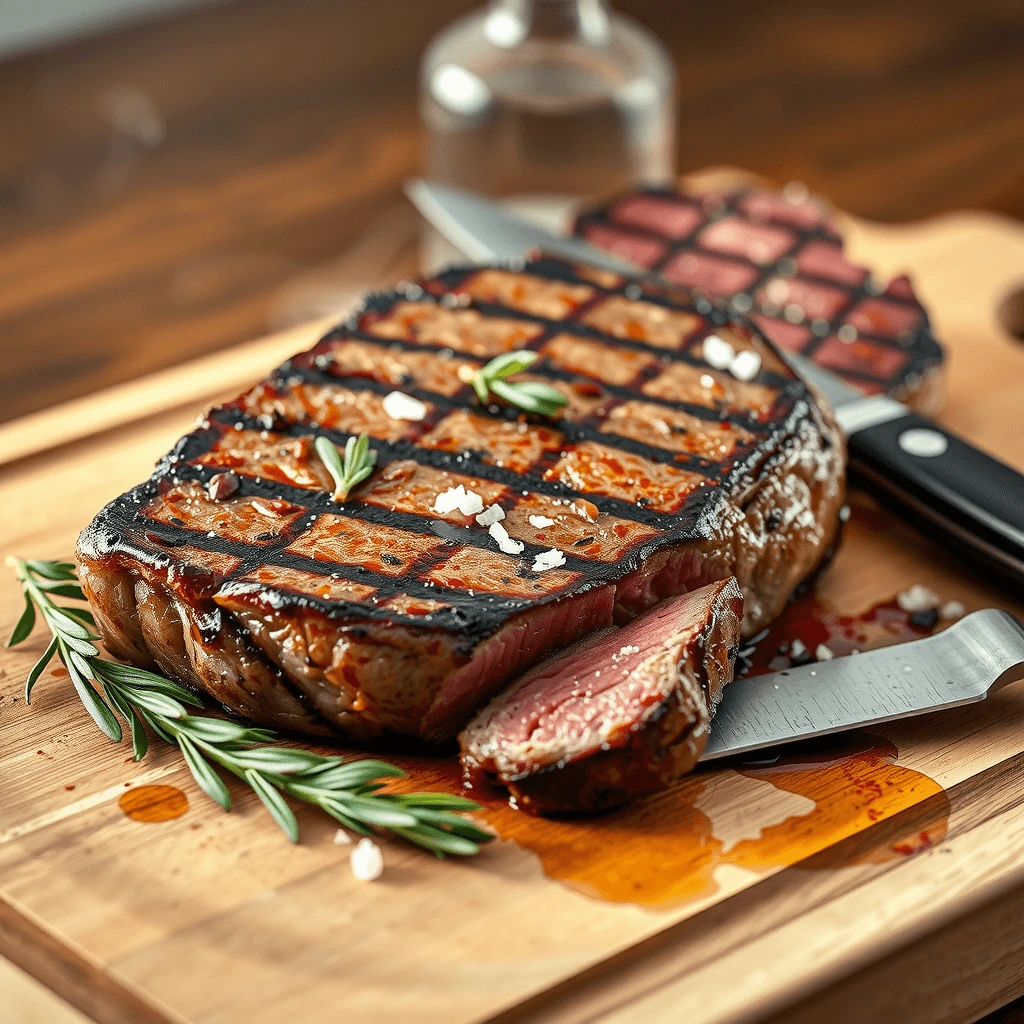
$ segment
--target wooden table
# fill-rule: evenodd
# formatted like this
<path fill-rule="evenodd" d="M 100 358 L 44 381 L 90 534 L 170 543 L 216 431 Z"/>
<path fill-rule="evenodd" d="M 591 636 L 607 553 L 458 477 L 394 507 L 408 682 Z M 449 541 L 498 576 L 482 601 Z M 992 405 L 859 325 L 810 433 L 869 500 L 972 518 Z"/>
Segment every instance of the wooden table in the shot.
<path fill-rule="evenodd" d="M 6 419 L 341 308 L 356 292 L 409 271 L 416 223 L 400 197 L 399 184 L 418 164 L 414 92 L 416 55 L 436 29 L 472 4 L 461 0 L 254 1 L 225 4 L 8 62 L 0 73 L 0 300 L 0 419 Z M 673 0 L 623 0 L 617 5 L 642 20 L 668 42 L 680 67 L 680 169 L 722 163 L 749 167 L 782 182 L 797 177 L 853 213 L 880 220 L 904 220 L 973 205 L 1024 217 L 1024 73 L 1024 12 L 1016 4 L 987 0 L 969 6 L 945 0 L 906 0 L 904 4 L 738 3 L 683 13 Z M 42 1006 L 39 995 L 4 967 L 0 991 L 26 993 L 24 1020 L 71 1021 L 70 1011 Z M 1005 1024 L 1022 1018 L 1012 1006 L 990 1019 Z"/>
<path fill-rule="evenodd" d="M 8 418 L 337 309 L 355 289 L 396 275 L 416 225 L 400 196 L 399 182 L 419 165 L 414 72 L 419 51 L 440 26 L 472 5 L 470 0 L 250 0 L 210 7 L 9 62 L 0 69 L 0 419 Z M 1024 217 L 1024 8 L 1011 0 L 908 0 L 736 2 L 695 8 L 670 0 L 622 0 L 617 4 L 667 40 L 679 67 L 681 171 L 723 163 L 748 168 L 778 180 L 802 179 L 851 213 L 875 220 L 908 220 L 959 207 L 984 207 Z"/>

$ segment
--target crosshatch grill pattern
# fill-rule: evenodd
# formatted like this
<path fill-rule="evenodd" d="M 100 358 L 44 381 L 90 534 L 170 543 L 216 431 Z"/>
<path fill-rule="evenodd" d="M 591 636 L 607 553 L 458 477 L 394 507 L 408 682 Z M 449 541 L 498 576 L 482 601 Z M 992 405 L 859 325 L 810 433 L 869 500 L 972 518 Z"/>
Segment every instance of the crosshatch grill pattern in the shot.
<path fill-rule="evenodd" d="M 944 353 L 932 333 L 927 314 L 905 275 L 884 284 L 844 255 L 841 233 L 822 205 L 801 190 L 784 194 L 752 189 L 734 189 L 690 195 L 652 188 L 624 195 L 579 217 L 575 231 L 589 241 L 683 285 L 701 289 L 751 317 L 776 344 L 813 359 L 869 394 L 888 392 L 927 412 L 936 412 L 941 399 L 937 379 Z"/>
<path fill-rule="evenodd" d="M 359 312 L 238 399 L 215 409 L 161 461 L 151 479 L 107 506 L 82 537 L 79 553 L 89 563 L 113 556 L 155 569 L 191 608 L 206 609 L 197 619 L 204 640 L 213 643 L 225 615 L 254 608 L 310 609 L 332 623 L 396 624 L 453 636 L 456 661 L 522 611 L 599 588 L 634 573 L 662 546 L 709 538 L 721 493 L 733 497 L 756 484 L 768 462 L 818 414 L 809 394 L 762 338 L 729 312 L 684 289 L 645 289 L 616 276 L 544 259 L 517 271 L 492 267 L 455 269 L 368 299 Z M 546 380 L 569 401 L 558 419 L 539 418 L 500 405 L 478 405 L 468 375 L 498 353 L 528 347 L 542 356 L 522 377 Z M 341 504 L 331 500 L 332 480 L 313 449 L 318 434 L 339 444 L 365 431 L 378 455 L 376 472 Z M 525 546 L 520 556 L 505 555 L 473 517 L 431 510 L 438 493 L 460 484 L 505 509 L 504 528 Z M 761 355 L 760 373 L 744 382 L 703 362 L 701 345 L 710 332 Z M 397 389 L 422 401 L 428 411 L 421 422 L 395 420 L 384 411 L 383 397 Z M 238 490 L 221 502 L 207 496 L 210 480 L 229 472 Z M 561 550 L 565 564 L 539 573 L 531 569 L 536 553 Z M 531 516 L 555 521 L 538 529 Z"/>

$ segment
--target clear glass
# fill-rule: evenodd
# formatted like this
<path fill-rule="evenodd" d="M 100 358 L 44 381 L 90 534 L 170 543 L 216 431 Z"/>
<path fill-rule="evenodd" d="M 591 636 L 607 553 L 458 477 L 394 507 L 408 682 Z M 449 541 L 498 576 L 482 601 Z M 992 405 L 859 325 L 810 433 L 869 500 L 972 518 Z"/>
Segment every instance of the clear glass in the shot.
<path fill-rule="evenodd" d="M 429 178 L 511 201 L 519 208 L 550 224 L 562 223 L 580 203 L 638 183 L 668 183 L 674 175 L 674 73 L 671 58 L 660 42 L 641 25 L 609 9 L 604 0 L 494 0 L 486 7 L 455 22 L 431 42 L 421 64 L 421 111 L 427 134 L 424 172 Z"/>

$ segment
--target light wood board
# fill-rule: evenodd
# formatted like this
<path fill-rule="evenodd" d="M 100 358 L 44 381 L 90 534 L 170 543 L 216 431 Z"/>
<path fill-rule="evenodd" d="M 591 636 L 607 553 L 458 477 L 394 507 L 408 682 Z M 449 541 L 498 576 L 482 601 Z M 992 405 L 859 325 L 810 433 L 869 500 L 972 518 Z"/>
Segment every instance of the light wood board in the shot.
<path fill-rule="evenodd" d="M 496 809 L 485 814 L 504 837 L 473 860 L 440 862 L 397 843 L 385 843 L 386 875 L 373 885 L 355 881 L 329 822 L 301 810 L 302 843 L 290 846 L 247 792 L 235 787 L 236 810 L 225 815 L 198 792 L 174 751 L 157 744 L 141 765 L 99 736 L 65 679 L 46 673 L 28 709 L 20 696 L 23 677 L 44 646 L 41 635 L 17 650 L 0 652 L 0 952 L 77 1008 L 101 1022 L 443 1022 L 552 1020 L 565 1022 L 810 1020 L 823 1007 L 833 1019 L 878 1019 L 898 1003 L 901 1021 L 965 1021 L 1023 991 L 1024 929 L 1016 928 L 1024 903 L 1024 685 L 1012 685 L 987 704 L 884 729 L 899 758 L 874 757 L 856 778 L 835 763 L 797 773 L 710 770 L 650 804 L 648 813 L 551 826 Z M 239 387 L 316 336 L 319 325 L 205 360 L 200 371 L 184 369 L 2 429 L 9 456 L 0 463 L 0 556 L 69 557 L 77 533 L 104 502 L 139 480 L 194 418 L 206 398 Z M 996 216 L 963 214 L 901 228 L 848 223 L 851 253 L 884 273 L 909 270 L 951 355 L 944 422 L 1024 470 L 1024 347 L 997 326 L 994 312 L 1009 290 L 1024 283 L 1024 227 Z M 840 555 L 819 584 L 821 598 L 843 612 L 856 613 L 918 581 L 973 608 L 996 605 L 1024 614 L 1024 608 L 864 498 L 854 496 L 854 514 Z M 124 789 L 153 781 L 178 786 L 191 802 L 187 814 L 161 825 L 132 822 L 116 806 Z M 0 626 L 9 631 L 21 604 L 13 580 L 0 581 Z M 851 808 L 850 787 L 886 787 L 884 800 Z M 420 764 L 420 782 L 444 781 L 445 769 Z"/>

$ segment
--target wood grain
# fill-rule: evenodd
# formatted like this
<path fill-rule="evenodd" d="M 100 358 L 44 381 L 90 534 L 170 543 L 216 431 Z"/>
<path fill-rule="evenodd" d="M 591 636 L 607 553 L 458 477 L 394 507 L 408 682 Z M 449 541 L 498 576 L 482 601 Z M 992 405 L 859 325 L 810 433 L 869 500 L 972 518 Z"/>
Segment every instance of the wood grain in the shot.
<path fill-rule="evenodd" d="M 720 858 L 707 885 L 659 910 L 596 899 L 558 881 L 573 858 L 600 852 L 618 872 L 644 874 L 644 855 L 615 859 L 628 845 L 612 818 L 579 827 L 580 840 L 534 857 L 531 819 L 486 812 L 508 838 L 468 863 L 438 862 L 390 842 L 383 882 L 367 886 L 352 879 L 328 822 L 300 808 L 303 843 L 290 848 L 249 793 L 235 789 L 236 809 L 227 816 L 199 794 L 173 751 L 157 745 L 140 766 L 105 741 L 82 712 L 66 679 L 47 672 L 27 709 L 20 698 L 21 681 L 43 638 L 0 656 L 1 772 L 12 784 L 0 807 L 0 951 L 99 1022 L 335 1021 L 341 1005 L 349 1021 L 601 1020 L 729 1021 L 800 1018 L 820 995 L 838 1020 L 865 1000 L 868 986 L 897 979 L 915 1001 L 912 1021 L 950 1020 L 949 989 L 934 987 L 935 965 L 955 950 L 966 966 L 954 1009 L 966 1020 L 1019 991 L 1010 914 L 1024 911 L 1022 775 L 1024 765 L 1024 689 L 1013 685 L 982 705 L 887 727 L 906 777 L 936 781 L 875 824 L 815 833 L 809 816 L 792 818 L 792 842 L 786 857 L 787 823 L 765 827 L 771 863 Z M 855 253 L 885 270 L 909 268 L 953 352 L 946 423 L 1023 468 L 1024 351 L 994 323 L 995 300 L 1024 261 L 1024 227 L 997 216 L 957 215 L 903 229 L 850 222 Z M 138 400 L 123 392 L 130 430 L 109 430 L 116 408 L 72 406 L 81 440 L 9 462 L 0 479 L 0 555 L 67 556 L 77 532 L 100 504 L 143 476 L 197 413 L 195 373 L 167 376 L 161 409 L 140 420 Z M 995 604 L 1024 615 L 1024 609 L 862 496 L 853 496 L 854 513 L 839 557 L 818 585 L 821 599 L 852 614 L 918 581 L 973 608 Z M 750 830 L 754 805 L 766 826 L 789 796 L 763 780 L 753 806 L 749 781 L 727 768 L 700 776 L 712 837 Z M 151 783 L 178 786 L 190 799 L 188 813 L 159 825 L 129 821 L 117 807 L 124 789 Z M 944 819 L 941 836 L 916 857 L 893 855 L 894 841 L 929 827 L 938 812 Z M 269 339 L 243 354 L 245 369 L 276 356 L 282 339 Z M 19 596 L 12 585 L 0 587 L 0 624 L 13 623 Z M 814 796 L 824 802 L 829 783 L 823 774 Z M 229 380 L 209 375 L 215 391 Z"/>
<path fill-rule="evenodd" d="M 415 63 L 427 39 L 474 0 L 290 0 L 249 0 L 214 6 L 13 60 L 0 67 L 0 420 L 9 419 L 337 310 L 346 295 L 413 269 L 405 256 L 417 226 L 399 191 L 401 179 L 419 166 L 419 133 L 415 109 Z M 679 65 L 679 168 L 724 164 L 749 167 L 780 183 L 799 178 L 853 213 L 880 220 L 907 220 L 969 205 L 1024 217 L 1020 170 L 1024 162 L 1024 10 L 1011 0 L 904 0 L 900 3 L 793 0 L 770 4 L 737 0 L 691 10 L 669 0 L 621 0 L 617 5 L 663 37 Z"/>

